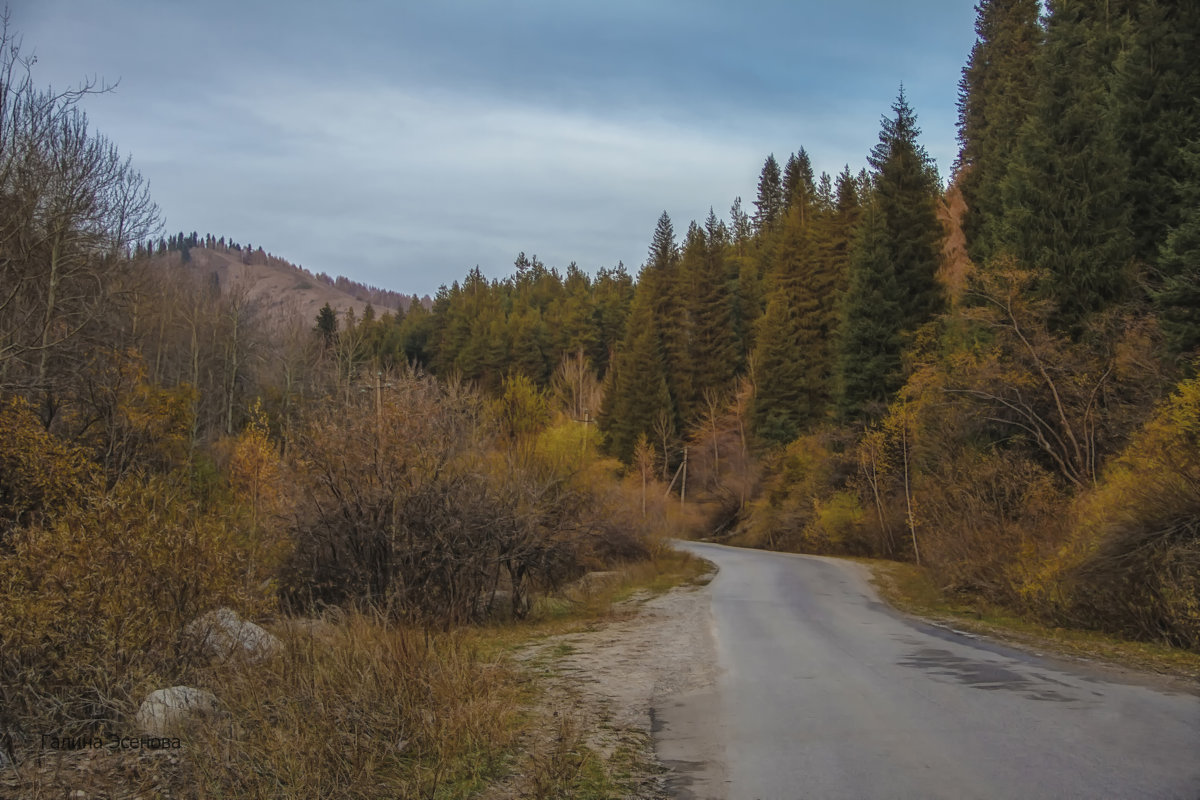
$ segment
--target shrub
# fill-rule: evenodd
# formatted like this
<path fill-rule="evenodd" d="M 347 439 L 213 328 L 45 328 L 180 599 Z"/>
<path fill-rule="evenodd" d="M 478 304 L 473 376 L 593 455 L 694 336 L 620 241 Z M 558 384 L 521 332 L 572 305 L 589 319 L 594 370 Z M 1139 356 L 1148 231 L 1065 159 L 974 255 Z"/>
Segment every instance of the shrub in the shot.
<path fill-rule="evenodd" d="M 57 725 L 85 728 L 128 712 L 144 691 L 177 683 L 188 671 L 192 656 L 181 636 L 182 626 L 201 613 L 224 604 L 253 614 L 269 608 L 269 600 L 260 588 L 261 574 L 247 573 L 245 552 L 237 546 L 235 529 L 222 517 L 203 512 L 176 481 L 160 478 L 143 482 L 127 481 L 107 494 L 91 496 L 86 504 L 68 506 L 49 524 L 24 528 L 13 534 L 10 551 L 0 556 L 0 684 L 5 706 L 20 717 L 47 713 Z"/>
<path fill-rule="evenodd" d="M 1073 545 L 1064 551 L 1058 565 L 1067 590 L 1063 611 L 1071 620 L 1138 638 L 1158 640 L 1200 650 L 1200 378 L 1181 383 L 1175 395 L 1163 404 L 1107 473 L 1098 489 L 1081 499 Z"/>

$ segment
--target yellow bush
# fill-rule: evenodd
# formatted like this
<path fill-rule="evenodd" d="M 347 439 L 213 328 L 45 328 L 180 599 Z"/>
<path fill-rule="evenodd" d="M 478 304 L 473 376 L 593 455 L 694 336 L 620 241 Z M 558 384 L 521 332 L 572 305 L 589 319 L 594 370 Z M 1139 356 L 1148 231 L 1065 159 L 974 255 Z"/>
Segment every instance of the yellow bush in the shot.
<path fill-rule="evenodd" d="M 865 514 L 855 491 L 843 490 L 834 493 L 828 497 L 814 499 L 815 518 L 810 524 L 810 536 L 823 543 L 828 550 L 838 552 L 857 539 Z"/>
<path fill-rule="evenodd" d="M 14 396 L 0 401 L 0 545 L 6 539 L 6 528 L 15 528 L 42 521 L 57 510 L 65 508 L 98 487 L 99 472 L 82 449 L 71 447 L 46 431 L 27 402 L 22 397 Z"/>
<path fill-rule="evenodd" d="M 237 531 L 225 518 L 204 512 L 174 483 L 163 477 L 144 482 L 128 480 L 106 495 L 94 495 L 86 505 L 68 507 L 50 524 L 16 531 L 9 551 L 0 555 L 0 683 L 13 693 L 4 699 L 26 715 L 52 710 L 57 722 L 67 724 L 109 719 L 128 711 L 143 691 L 180 682 L 187 672 L 190 653 L 180 634 L 184 625 L 199 614 L 223 604 L 254 615 L 268 608 L 259 574 L 247 573 L 245 553 L 237 546 Z"/>
<path fill-rule="evenodd" d="M 1079 499 L 1075 533 L 1070 544 L 1059 554 L 1055 567 L 1067 586 L 1066 612 L 1076 621 L 1105 628 L 1131 636 L 1163 640 L 1173 644 L 1200 649 L 1200 377 L 1180 383 L 1175 394 L 1150 418 L 1094 491 Z"/>

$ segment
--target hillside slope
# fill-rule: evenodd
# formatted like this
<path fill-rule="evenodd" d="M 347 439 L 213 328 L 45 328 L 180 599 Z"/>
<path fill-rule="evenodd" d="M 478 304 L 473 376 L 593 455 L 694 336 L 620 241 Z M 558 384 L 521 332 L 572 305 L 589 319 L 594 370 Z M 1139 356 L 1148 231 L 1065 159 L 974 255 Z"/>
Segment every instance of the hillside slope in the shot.
<path fill-rule="evenodd" d="M 176 249 L 154 255 L 153 260 L 165 268 L 183 269 L 201 281 L 215 279 L 222 292 L 241 288 L 270 316 L 295 313 L 309 319 L 315 319 L 320 308 L 327 303 L 340 314 L 352 309 L 360 319 L 368 303 L 363 292 L 357 296 L 285 260 L 258 250 L 241 250 L 219 246 L 212 247 L 199 246 L 188 248 L 185 253 Z M 376 313 L 407 308 L 413 298 L 405 297 L 391 306 L 373 302 Z"/>

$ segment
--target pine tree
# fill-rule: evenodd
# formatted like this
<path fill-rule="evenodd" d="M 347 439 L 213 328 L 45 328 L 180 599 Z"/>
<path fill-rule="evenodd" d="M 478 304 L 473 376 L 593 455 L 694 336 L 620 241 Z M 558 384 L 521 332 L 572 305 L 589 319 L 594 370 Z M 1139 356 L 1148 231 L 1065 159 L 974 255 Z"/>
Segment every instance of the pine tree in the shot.
<path fill-rule="evenodd" d="M 1116 62 L 1111 101 L 1118 145 L 1130 158 L 1127 189 L 1134 258 L 1143 264 L 1154 265 L 1170 231 L 1180 225 L 1194 205 L 1186 200 L 1183 177 L 1188 171 L 1187 148 L 1200 132 L 1200 66 L 1196 54 L 1200 46 L 1200 5 L 1195 3 L 1165 2 L 1161 0 L 1139 0 L 1126 42 Z"/>
<path fill-rule="evenodd" d="M 936 275 L 940 265 L 943 230 L 937 216 L 937 204 L 940 188 L 933 161 L 917 140 L 920 134 L 915 115 L 901 88 L 897 101 L 892 107 L 895 117 L 884 119 L 879 143 L 867 159 L 875 171 L 873 198 L 889 238 L 892 266 L 900 291 L 901 329 L 913 330 L 943 309 L 943 296 Z"/>
<path fill-rule="evenodd" d="M 666 373 L 653 315 L 649 293 L 641 290 L 640 284 L 630 311 L 628 333 L 617 353 L 607 376 L 603 402 L 598 419 L 598 426 L 604 438 L 607 451 L 624 462 L 629 463 L 639 436 L 653 437 L 654 423 L 661 413 L 673 418 L 675 411 L 667 388 Z"/>
<path fill-rule="evenodd" d="M 779 227 L 775 262 L 769 278 L 769 293 L 765 312 L 759 321 L 753 360 L 755 393 L 751 419 L 756 435 L 764 441 L 782 443 L 791 440 L 826 417 L 832 389 L 833 357 L 831 342 L 835 335 L 840 296 L 845 279 L 848 238 L 853 221 L 849 215 L 839 215 L 831 203 L 823 204 L 810 179 L 801 168 L 793 199 Z M 849 206 L 858 207 L 852 194 L 845 199 Z M 796 165 L 807 162 L 807 153 Z"/>
<path fill-rule="evenodd" d="M 728 247 L 728 233 L 711 208 L 704 228 L 691 235 L 685 248 L 681 269 L 690 275 L 689 281 L 693 290 L 691 316 L 693 323 L 690 358 L 694 368 L 694 393 L 701 397 L 706 389 L 722 390 L 730 383 L 740 367 L 740 357 L 733 325 L 733 314 L 736 295 L 725 255 Z"/>
<path fill-rule="evenodd" d="M 1159 258 L 1161 285 L 1152 295 L 1171 354 L 1182 358 L 1184 362 L 1195 358 L 1200 347 L 1200 139 L 1185 152 L 1183 176 L 1178 190 L 1189 208 L 1181 223 L 1174 228 L 1168 237 Z"/>
<path fill-rule="evenodd" d="M 595 348 L 589 355 L 601 378 L 605 376 L 626 329 L 626 323 L 635 295 L 634 282 L 622 263 L 615 268 L 602 268 L 597 271 L 593 286 L 594 316 L 597 336 Z"/>
<path fill-rule="evenodd" d="M 838 414 L 845 420 L 859 419 L 876 411 L 876 403 L 885 402 L 902 384 L 901 351 L 907 336 L 942 310 L 944 301 L 936 275 L 940 263 L 942 231 L 936 210 L 939 187 L 930 157 L 917 140 L 916 116 L 901 91 L 893 107 L 894 118 L 884 118 L 879 143 L 868 158 L 874 170 L 872 182 L 874 189 L 851 254 L 849 284 L 842 311 L 838 365 Z"/>
<path fill-rule="evenodd" d="M 336 313 L 327 301 L 319 311 L 316 320 L 315 330 L 320 334 L 326 347 L 332 344 L 338 329 L 338 321 Z"/>
<path fill-rule="evenodd" d="M 961 147 L 958 164 L 958 183 L 968 207 L 963 223 L 970 257 L 981 266 L 995 249 L 998 225 L 1002 217 L 1002 187 L 1018 134 L 1028 115 L 1036 77 L 1035 66 L 1042 35 L 1039 19 L 1040 0 L 983 0 L 976 7 L 976 40 L 960 83 L 958 134 Z"/>
<path fill-rule="evenodd" d="M 805 149 L 801 147 L 798 153 L 790 156 L 785 166 L 782 188 L 785 208 L 789 208 L 796 205 L 806 208 L 813 206 L 816 198 L 816 189 L 813 168 L 809 157 Z"/>
<path fill-rule="evenodd" d="M 1128 203 L 1125 196 L 1128 179 L 1128 154 L 1121 149 L 1110 120 L 1109 86 L 1125 20 L 1119 1 L 1100 5 L 1089 0 L 1050 0 L 1045 44 L 1038 58 L 1037 88 L 1004 182 L 1003 247 L 1032 269 L 1050 274 L 1050 283 L 1039 290 L 1057 302 L 1059 327 L 1077 330 L 1085 315 L 1127 298 L 1130 287 L 1129 268 L 1132 252 Z"/>
<path fill-rule="evenodd" d="M 866 416 L 879 416 L 895 391 L 902 385 L 900 287 L 892 266 L 892 249 L 885 222 L 875 203 L 868 203 L 852 250 L 849 284 L 841 312 L 836 392 L 838 417 L 845 421 L 859 420 Z"/>
<path fill-rule="evenodd" d="M 646 262 L 639 276 L 622 345 L 618 348 L 606 387 L 605 399 L 599 422 L 610 452 L 627 462 L 639 433 L 653 434 L 654 425 L 661 417 L 673 431 L 681 430 L 694 394 L 690 346 L 691 326 L 686 278 L 679 268 L 680 256 L 669 214 L 664 212 L 657 223 Z"/>
<path fill-rule="evenodd" d="M 754 227 L 760 234 L 772 227 L 781 216 L 785 203 L 779 165 L 772 153 L 767 158 L 761 171 L 755 203 L 757 210 L 754 216 Z"/>
<path fill-rule="evenodd" d="M 692 321 L 689 315 L 689 288 L 686 275 L 679 269 L 680 255 L 669 215 L 664 211 L 656 226 L 646 264 L 639 278 L 639 292 L 644 291 L 648 294 L 653 314 L 652 323 L 660 345 L 673 412 L 672 421 L 677 431 L 683 429 L 683 421 L 687 418 L 696 399 L 691 352 Z"/>

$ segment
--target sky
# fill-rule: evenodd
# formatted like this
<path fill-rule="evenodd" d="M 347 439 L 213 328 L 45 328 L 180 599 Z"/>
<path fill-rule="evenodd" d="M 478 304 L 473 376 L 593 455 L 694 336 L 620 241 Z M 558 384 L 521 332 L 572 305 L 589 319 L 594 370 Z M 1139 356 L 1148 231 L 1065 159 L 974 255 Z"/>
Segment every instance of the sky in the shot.
<path fill-rule="evenodd" d="M 955 132 L 957 84 L 974 39 L 974 5 L 966 0 L 844 0 L 840 2 L 665 0 L 578 2 L 571 0 L 370 0 L 266 2 L 247 0 L 9 0 L 10 28 L 22 37 L 24 54 L 36 54 L 35 82 L 63 89 L 92 77 L 116 87 L 84 103 L 92 128 L 116 143 L 149 181 L 167 231 L 210 233 L 263 248 L 307 268 L 406 293 L 432 294 L 478 265 L 487 277 L 504 278 L 521 251 L 561 270 L 573 261 L 588 272 L 622 262 L 634 274 L 644 261 L 655 224 L 665 209 L 680 235 L 712 208 L 725 219 L 736 196 L 751 214 L 759 174 L 768 153 L 782 161 L 803 145 L 818 172 L 862 168 L 902 83 L 923 131 L 922 142 L 947 177 L 957 151 Z"/>

